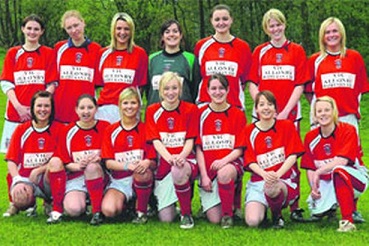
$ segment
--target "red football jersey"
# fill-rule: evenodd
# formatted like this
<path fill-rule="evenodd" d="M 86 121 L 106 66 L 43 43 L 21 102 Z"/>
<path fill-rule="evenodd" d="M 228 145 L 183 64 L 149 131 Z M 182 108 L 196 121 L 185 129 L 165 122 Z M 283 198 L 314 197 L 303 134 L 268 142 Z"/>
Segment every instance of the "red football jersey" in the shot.
<path fill-rule="evenodd" d="M 286 159 L 291 155 L 301 156 L 304 152 L 304 147 L 293 123 L 288 120 L 277 120 L 271 129 L 264 131 L 260 130 L 254 123 L 246 127 L 243 134 L 246 142 L 246 150 L 244 158 L 245 166 L 246 167 L 253 163 L 257 163 L 262 169 L 269 171 L 277 171 L 283 164 Z M 251 182 L 263 180 L 259 175 L 252 173 Z M 293 167 L 283 175 L 282 178 L 289 178 L 291 175 L 291 170 Z"/>
<path fill-rule="evenodd" d="M 55 45 L 54 54 L 54 60 L 55 58 L 59 83 L 55 91 L 55 106 L 56 112 L 55 119 L 61 122 L 68 123 L 77 121 L 78 117 L 75 111 L 78 97 L 83 94 L 89 94 L 95 97 L 95 68 L 98 61 L 98 56 L 100 48 L 100 45 L 94 42 L 87 40 L 81 47 L 75 47 L 69 38 L 69 40 L 59 42 Z"/>
<path fill-rule="evenodd" d="M 230 106 L 225 112 L 214 112 L 208 105 L 200 108 L 200 124 L 199 135 L 196 139 L 196 145 L 200 145 L 204 155 L 206 169 L 209 177 L 213 177 L 216 175 L 216 171 L 211 171 L 210 167 L 213 162 L 226 156 L 235 149 L 244 147 L 242 136 L 240 134 L 246 125 L 246 118 L 244 112 L 234 106 Z"/>
<path fill-rule="evenodd" d="M 193 53 L 198 57 L 202 79 L 199 86 L 199 93 L 196 99 L 197 103 L 211 102 L 210 97 L 207 92 L 207 87 L 210 76 L 216 73 L 220 73 L 226 76 L 229 82 L 229 93 L 227 99 L 229 103 L 240 108 L 244 109 L 244 93 L 242 87 L 248 79 L 248 75 L 251 65 L 252 60 L 251 55 L 251 51 L 248 44 L 244 41 L 238 38 L 234 38 L 231 42 L 225 43 L 218 42 L 212 37 L 207 37 L 197 42 Z"/>
<path fill-rule="evenodd" d="M 159 102 L 151 105 L 147 108 L 146 117 L 147 139 L 150 143 L 154 140 L 160 140 L 171 154 L 179 154 L 182 150 L 187 139 L 195 139 L 198 134 L 199 119 L 198 118 L 198 108 L 193 104 L 185 101 L 181 101 L 178 107 L 172 111 L 168 111 L 163 108 Z M 164 177 L 170 172 L 171 165 L 159 156 L 158 170 L 156 176 L 159 180 Z M 194 156 L 194 152 L 190 158 Z"/>
<path fill-rule="evenodd" d="M 59 143 L 60 135 L 60 131 L 65 127 L 63 124 L 54 121 L 51 125 L 41 131 L 35 129 L 32 125 L 31 120 L 18 126 L 12 136 L 7 154 L 5 159 L 13 162 L 18 165 L 18 171 L 20 176 L 28 178 L 32 170 L 46 164 L 53 155 Z"/>
<path fill-rule="evenodd" d="M 117 105 L 119 98 L 119 94 L 126 88 L 132 86 L 141 87 L 147 84 L 148 62 L 148 57 L 144 49 L 138 46 L 134 46 L 131 54 L 126 50 L 114 50 L 110 48 L 106 48 L 102 49 L 101 54 L 96 72 L 97 71 L 96 84 L 103 86 L 98 101 L 98 105 L 103 105 L 112 104 Z"/>
<path fill-rule="evenodd" d="M 40 46 L 36 51 L 26 51 L 20 46 L 10 48 L 5 57 L 3 69 L 0 80 L 3 82 L 7 82 L 11 83 L 18 101 L 25 106 L 30 106 L 32 96 L 38 91 L 46 89 L 46 85 L 57 80 L 52 64 L 52 49 L 46 46 Z M 5 117 L 7 120 L 15 122 L 20 122 L 19 115 L 12 104 L 8 99 Z"/>

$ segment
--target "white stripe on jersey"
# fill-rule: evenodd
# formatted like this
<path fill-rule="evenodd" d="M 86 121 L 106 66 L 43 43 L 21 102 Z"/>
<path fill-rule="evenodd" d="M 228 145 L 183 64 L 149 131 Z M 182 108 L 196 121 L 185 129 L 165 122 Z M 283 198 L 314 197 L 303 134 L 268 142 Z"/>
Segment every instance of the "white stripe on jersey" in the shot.
<path fill-rule="evenodd" d="M 202 65 L 202 59 L 205 53 L 205 52 L 208 48 L 210 46 L 217 41 L 214 40 L 216 39 L 211 38 L 205 42 L 201 47 L 199 51 L 199 57 L 198 61 L 200 66 Z"/>
<path fill-rule="evenodd" d="M 72 156 L 71 147 L 71 141 L 76 133 L 78 132 L 79 128 L 77 125 L 73 126 L 68 132 L 66 138 L 67 144 L 66 142 L 67 150 L 69 155 Z"/>
<path fill-rule="evenodd" d="M 57 67 L 59 73 L 59 68 L 61 57 L 65 51 L 69 48 L 68 42 L 67 42 L 63 45 L 62 45 L 58 51 L 57 56 Z"/>
<path fill-rule="evenodd" d="M 21 138 L 21 149 L 23 148 L 24 144 L 33 131 L 34 131 L 32 126 L 30 126 L 23 134 Z"/>

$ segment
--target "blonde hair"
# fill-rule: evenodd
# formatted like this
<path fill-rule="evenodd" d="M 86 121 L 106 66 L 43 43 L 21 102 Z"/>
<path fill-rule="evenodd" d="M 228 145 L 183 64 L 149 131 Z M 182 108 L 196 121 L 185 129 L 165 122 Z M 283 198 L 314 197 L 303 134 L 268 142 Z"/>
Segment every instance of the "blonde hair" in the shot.
<path fill-rule="evenodd" d="M 315 123 L 317 123 L 316 110 L 316 106 L 318 102 L 327 102 L 332 106 L 333 114 L 333 121 L 336 125 L 338 122 L 338 116 L 339 118 L 338 109 L 335 100 L 331 97 L 327 96 L 323 96 L 316 99 L 311 110 L 312 110 L 311 115 L 313 115 L 313 119 Z"/>
<path fill-rule="evenodd" d="M 117 41 L 115 35 L 115 31 L 118 19 L 119 20 L 125 21 L 128 25 L 129 26 L 131 35 L 129 40 L 127 49 L 128 53 L 131 53 L 135 44 L 134 41 L 135 29 L 135 25 L 133 20 L 131 16 L 126 13 L 122 12 L 123 13 L 116 13 L 113 18 L 111 24 L 111 41 L 110 46 L 112 49 L 116 49 L 117 47 Z"/>
<path fill-rule="evenodd" d="M 338 28 L 338 32 L 339 32 L 341 36 L 340 45 L 340 50 L 341 58 L 345 56 L 346 52 L 346 35 L 345 28 L 343 24 L 338 18 L 334 17 L 330 17 L 325 20 L 322 23 L 320 27 L 319 34 L 319 43 L 320 51 L 321 55 L 326 54 L 326 46 L 324 42 L 325 30 L 326 32 L 327 27 L 333 23 L 337 23 L 336 24 Z"/>
<path fill-rule="evenodd" d="M 69 10 L 65 12 L 61 18 L 61 27 L 64 28 L 65 28 L 65 20 L 69 18 L 70 17 L 74 17 L 80 20 L 84 23 L 84 20 L 81 14 L 78 10 Z"/>
<path fill-rule="evenodd" d="M 162 101 L 163 99 L 164 87 L 172 80 L 174 79 L 175 80 L 178 82 L 179 90 L 179 97 L 181 97 L 182 93 L 182 87 L 181 78 L 177 75 L 179 74 L 169 71 L 163 73 L 161 78 L 159 82 L 159 96 Z"/>
<path fill-rule="evenodd" d="M 266 34 L 269 35 L 268 28 L 269 21 L 272 19 L 276 20 L 278 23 L 283 24 L 286 26 L 286 19 L 284 15 L 280 10 L 272 8 L 265 13 L 263 17 L 262 24 L 263 29 Z"/>
<path fill-rule="evenodd" d="M 125 89 L 120 93 L 118 103 L 119 113 L 122 120 L 123 118 L 123 113 L 122 115 L 121 105 L 123 101 L 128 99 L 135 98 L 140 106 L 141 106 L 141 97 L 139 91 L 134 87 L 132 86 Z M 138 115 L 138 120 L 140 117 L 140 107 L 137 113 Z"/>

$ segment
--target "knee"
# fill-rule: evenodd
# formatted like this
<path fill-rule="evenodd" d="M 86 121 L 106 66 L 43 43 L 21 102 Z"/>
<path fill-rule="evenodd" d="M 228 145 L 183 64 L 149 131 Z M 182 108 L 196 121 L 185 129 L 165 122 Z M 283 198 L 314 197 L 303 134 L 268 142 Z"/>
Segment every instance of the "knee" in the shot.
<path fill-rule="evenodd" d="M 86 210 L 86 206 L 78 203 L 74 203 L 64 202 L 64 209 L 66 213 L 67 214 L 72 217 L 77 217 L 83 214 Z"/>
<path fill-rule="evenodd" d="M 184 170 L 179 168 L 175 166 L 172 166 L 171 171 L 172 176 L 174 184 L 175 183 L 182 183 L 186 181 L 187 179 L 188 181 L 188 176 L 184 171 Z"/>
<path fill-rule="evenodd" d="M 52 157 L 50 161 L 49 162 L 48 167 L 50 171 L 51 172 L 55 172 L 64 170 L 64 166 L 63 163 L 60 158 L 56 157 Z"/>
<path fill-rule="evenodd" d="M 258 227 L 260 225 L 261 221 L 259 218 L 252 216 L 246 215 L 245 217 L 245 221 L 248 226 L 251 227 Z"/>
<path fill-rule="evenodd" d="M 87 165 L 84 171 L 86 177 L 96 178 L 102 176 L 102 169 L 100 165 L 96 163 L 91 163 Z"/>

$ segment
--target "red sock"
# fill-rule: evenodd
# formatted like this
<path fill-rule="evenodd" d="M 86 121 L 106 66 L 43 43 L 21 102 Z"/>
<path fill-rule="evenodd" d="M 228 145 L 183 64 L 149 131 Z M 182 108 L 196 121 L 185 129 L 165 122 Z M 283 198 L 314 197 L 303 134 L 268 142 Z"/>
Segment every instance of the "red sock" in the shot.
<path fill-rule="evenodd" d="M 57 211 L 58 212 L 63 213 L 63 201 L 65 192 L 66 180 L 66 174 L 65 170 L 61 170 L 63 171 L 54 172 L 50 172 L 49 174 L 50 186 L 53 199 L 53 211 Z"/>
<path fill-rule="evenodd" d="M 233 202 L 230 201 L 234 201 L 235 193 L 235 184 L 233 180 L 230 181 L 230 182 L 226 184 L 222 184 L 218 182 L 219 196 L 220 196 L 222 212 L 222 217 L 226 215 L 233 217 Z"/>
<path fill-rule="evenodd" d="M 234 208 L 237 209 L 241 209 L 241 202 L 242 186 L 242 178 L 237 184 L 235 189 L 234 202 Z"/>
<path fill-rule="evenodd" d="M 283 205 L 284 199 L 284 195 L 282 191 L 280 191 L 280 192 L 276 197 L 272 198 L 265 194 L 266 199 L 271 210 L 272 214 L 272 216 L 276 218 L 281 216 L 281 212 Z"/>
<path fill-rule="evenodd" d="M 181 210 L 181 215 L 190 215 L 192 214 L 191 207 L 191 186 L 189 180 L 188 182 L 182 185 L 178 185 L 174 184 L 175 188 L 176 194 L 178 198 Z"/>
<path fill-rule="evenodd" d="M 101 207 L 103 196 L 104 187 L 103 178 L 101 177 L 98 178 L 90 180 L 85 180 L 86 185 L 90 198 L 91 203 L 92 211 L 93 214 L 99 212 L 101 212 Z"/>
<path fill-rule="evenodd" d="M 290 206 L 290 212 L 292 212 L 298 209 L 299 207 L 300 190 L 300 176 L 301 174 L 299 170 L 298 169 L 297 163 L 295 163 L 293 167 L 295 174 L 296 172 L 296 177 L 293 178 L 293 183 L 294 181 L 297 185 L 297 193 L 298 197 L 297 198 Z"/>
<path fill-rule="evenodd" d="M 342 220 L 348 220 L 353 223 L 352 213 L 353 213 L 355 205 L 354 204 L 354 196 L 353 189 L 350 178 L 349 174 L 345 171 L 341 169 L 335 169 L 333 178 L 335 187 L 336 195 L 337 200 L 340 207 L 342 218 Z"/>
<path fill-rule="evenodd" d="M 136 211 L 141 212 L 145 214 L 147 213 L 147 208 L 150 197 L 152 190 L 152 181 L 144 182 L 139 182 L 135 180 L 134 179 L 133 183 L 137 198 L 136 203 Z"/>
<path fill-rule="evenodd" d="M 9 202 L 12 202 L 11 191 L 10 192 L 12 181 L 12 176 L 8 173 L 6 177 L 7 182 L 8 194 Z"/>

